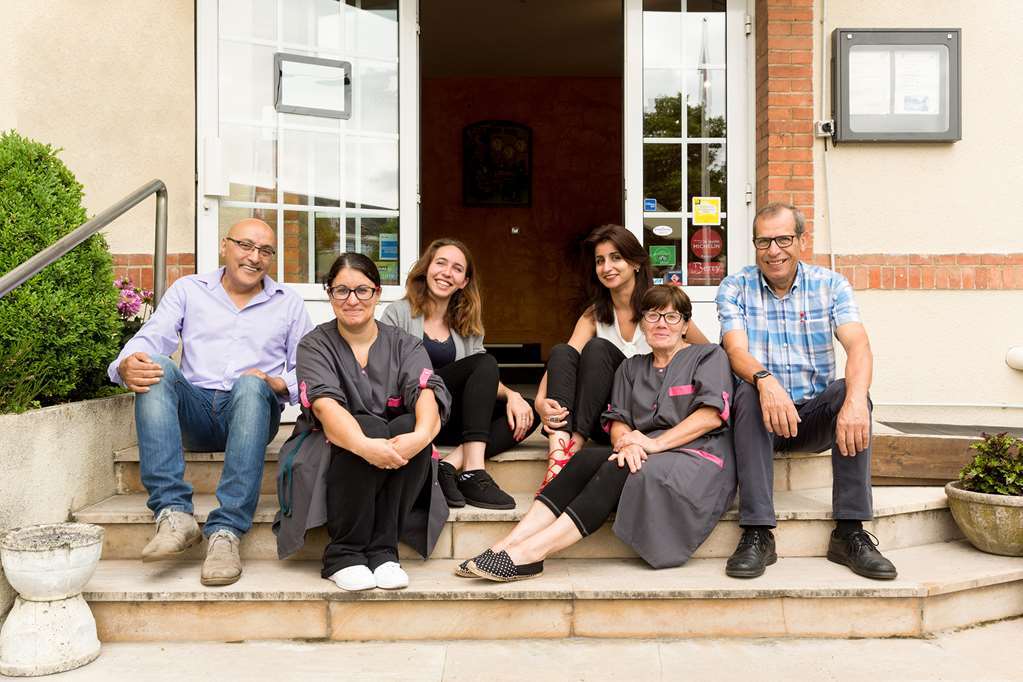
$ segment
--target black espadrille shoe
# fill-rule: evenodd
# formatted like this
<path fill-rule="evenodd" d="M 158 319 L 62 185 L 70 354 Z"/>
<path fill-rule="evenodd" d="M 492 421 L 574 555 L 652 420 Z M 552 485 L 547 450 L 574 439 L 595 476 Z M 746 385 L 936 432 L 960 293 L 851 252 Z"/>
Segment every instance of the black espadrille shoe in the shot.
<path fill-rule="evenodd" d="M 464 561 L 455 569 L 454 573 L 457 577 L 466 578 L 475 578 L 480 577 L 468 569 L 468 565 L 470 561 L 476 560 L 493 555 L 492 549 L 488 549 L 473 559 L 468 559 Z"/>
<path fill-rule="evenodd" d="M 538 577 L 543 574 L 543 561 L 520 565 L 514 564 L 505 550 L 496 553 L 492 552 L 489 556 L 481 555 L 468 563 L 467 568 L 477 576 L 499 582 L 509 582 L 523 580 Z"/>

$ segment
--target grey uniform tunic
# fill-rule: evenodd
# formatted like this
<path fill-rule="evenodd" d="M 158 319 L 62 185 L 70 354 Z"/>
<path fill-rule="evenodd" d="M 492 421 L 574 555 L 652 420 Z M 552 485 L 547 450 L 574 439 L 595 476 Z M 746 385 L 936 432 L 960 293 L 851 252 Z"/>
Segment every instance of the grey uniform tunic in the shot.
<path fill-rule="evenodd" d="M 331 456 L 331 446 L 311 409 L 312 401 L 325 396 L 334 399 L 353 415 L 373 415 L 390 420 L 406 412 L 413 413 L 421 388 L 431 388 L 434 392 L 442 420 L 447 421 L 452 398 L 440 377 L 434 374 L 422 342 L 393 326 L 378 322 L 378 336 L 370 348 L 365 370 L 359 365 L 350 347 L 338 332 L 335 319 L 318 326 L 301 340 L 297 354 L 297 374 L 302 411 L 293 433 L 280 451 L 281 468 L 278 477 L 278 494 L 281 505 L 273 526 L 278 542 L 278 556 L 283 559 L 302 547 L 306 531 L 325 524 L 327 520 L 325 476 Z M 448 517 L 448 508 L 437 483 L 437 466 L 434 460 L 431 464 L 431 475 L 415 504 L 402 531 L 402 540 L 426 558 L 432 550 Z"/>
<path fill-rule="evenodd" d="M 656 569 L 684 564 L 710 533 L 721 516 L 732 504 L 737 486 L 731 434 L 728 425 L 732 376 L 726 353 L 716 344 L 690 345 L 676 354 L 666 368 L 654 369 L 652 354 L 638 355 L 624 361 L 616 371 L 609 409 L 602 414 L 605 425 L 618 420 L 653 438 L 678 424 L 700 407 L 709 406 L 717 410 L 726 423 L 721 427 L 670 451 L 649 456 L 638 473 L 629 476 L 622 492 L 613 529 L 614 533 Z"/>

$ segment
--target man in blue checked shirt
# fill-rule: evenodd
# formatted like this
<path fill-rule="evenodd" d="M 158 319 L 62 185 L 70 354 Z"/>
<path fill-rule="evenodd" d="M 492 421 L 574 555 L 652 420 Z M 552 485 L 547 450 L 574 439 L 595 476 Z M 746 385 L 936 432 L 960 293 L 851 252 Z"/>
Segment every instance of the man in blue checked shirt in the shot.
<path fill-rule="evenodd" d="M 733 403 L 733 430 L 739 483 L 741 540 L 726 565 L 726 575 L 739 578 L 756 578 L 777 560 L 772 529 L 776 524 L 773 500 L 773 451 L 819 451 L 831 447 L 834 482 L 833 509 L 836 527 L 831 535 L 827 558 L 871 579 L 895 579 L 896 567 L 878 551 L 876 538 L 861 526 L 873 518 L 870 473 L 871 406 L 868 394 L 872 373 L 872 352 L 849 282 L 834 271 L 798 261 L 805 244 L 805 219 L 795 207 L 773 202 L 757 212 L 753 225 L 756 264 L 726 278 L 719 287 L 716 299 L 723 344 L 737 379 Z M 839 340 L 848 356 L 844 379 L 837 379 L 833 337 Z"/>

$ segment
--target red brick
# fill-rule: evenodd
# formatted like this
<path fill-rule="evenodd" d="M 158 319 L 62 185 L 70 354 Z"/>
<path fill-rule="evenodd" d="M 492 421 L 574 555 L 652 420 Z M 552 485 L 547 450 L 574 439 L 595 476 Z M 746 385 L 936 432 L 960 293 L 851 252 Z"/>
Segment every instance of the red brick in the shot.
<path fill-rule="evenodd" d="M 947 288 L 955 290 L 963 289 L 963 280 L 961 268 L 957 267 L 947 267 L 948 277 L 948 286 Z"/>
<path fill-rule="evenodd" d="M 921 289 L 922 277 L 921 266 L 910 266 L 907 268 L 908 272 L 907 288 L 913 290 L 917 290 Z"/>
<path fill-rule="evenodd" d="M 805 148 L 795 149 L 782 149 L 769 147 L 767 151 L 769 161 L 813 161 L 813 156 L 812 149 Z"/>
<path fill-rule="evenodd" d="M 894 272 L 894 288 L 897 289 L 903 290 L 907 288 L 908 280 L 907 271 L 908 267 L 903 266 L 893 268 Z"/>
<path fill-rule="evenodd" d="M 956 262 L 961 265 L 976 265 L 981 263 L 981 256 L 977 254 L 958 254 Z"/>
<path fill-rule="evenodd" d="M 790 31 L 791 35 L 796 36 L 802 35 L 803 36 L 813 36 L 813 25 L 808 22 L 799 22 L 797 23 L 792 23 Z"/>
<path fill-rule="evenodd" d="M 881 268 L 877 266 L 873 266 L 869 268 L 869 287 L 872 289 L 878 289 L 881 285 Z"/>
<path fill-rule="evenodd" d="M 771 49 L 786 49 L 793 50 L 812 51 L 813 47 L 813 40 L 812 36 L 776 36 L 769 39 Z"/>
<path fill-rule="evenodd" d="M 935 268 L 931 266 L 920 266 L 921 280 L 920 288 L 926 290 L 930 290 L 935 288 Z"/>
<path fill-rule="evenodd" d="M 769 63 L 768 68 L 768 74 L 769 78 L 803 78 L 812 77 L 812 66 L 808 65 L 801 65 L 779 64 Z"/>
<path fill-rule="evenodd" d="M 909 256 L 909 263 L 913 265 L 918 265 L 931 264 L 933 261 L 933 257 L 927 255 L 913 254 Z"/>
<path fill-rule="evenodd" d="M 1017 288 L 1017 283 L 1015 277 L 1014 268 L 1010 267 L 1005 267 L 1001 269 L 1002 287 L 1004 289 L 1013 289 Z"/>
<path fill-rule="evenodd" d="M 862 266 L 857 266 L 854 270 L 854 279 L 853 283 L 854 289 L 860 290 L 865 289 L 869 286 L 869 268 Z"/>
<path fill-rule="evenodd" d="M 791 175 L 798 177 L 812 177 L 814 172 L 813 164 L 807 163 L 799 163 L 797 164 L 792 164 L 791 169 Z"/>
<path fill-rule="evenodd" d="M 787 178 L 783 180 L 785 189 L 800 191 L 813 190 L 813 178 Z"/>
<path fill-rule="evenodd" d="M 1023 254 L 1006 254 L 1006 263 L 1014 265 L 1023 265 Z"/>
<path fill-rule="evenodd" d="M 1016 289 L 1023 289 L 1023 266 L 1014 266 L 1012 269 L 1013 273 L 1013 277 Z"/>
<path fill-rule="evenodd" d="M 148 289 L 153 289 L 153 269 L 151 268 L 140 270 L 140 276 L 136 283 L 143 288 Z"/>
<path fill-rule="evenodd" d="M 1007 263 L 1007 255 L 1003 254 L 983 254 L 981 257 L 981 263 L 985 265 L 1001 265 Z"/>
<path fill-rule="evenodd" d="M 972 267 L 964 267 L 960 269 L 962 276 L 962 289 L 967 290 L 972 290 L 976 288 L 976 269 Z"/>
<path fill-rule="evenodd" d="M 789 51 L 790 59 L 790 63 L 797 64 L 812 64 L 814 55 L 810 52 L 802 51 Z"/>
<path fill-rule="evenodd" d="M 890 254 L 885 257 L 888 265 L 905 265 L 909 264 L 910 260 L 908 255 L 902 255 Z"/>
<path fill-rule="evenodd" d="M 933 256 L 935 263 L 941 265 L 955 265 L 957 261 L 955 255 L 942 254 Z"/>
<path fill-rule="evenodd" d="M 1004 289 L 1004 268 L 996 267 L 988 269 L 988 288 L 990 289 L 999 290 Z"/>
<path fill-rule="evenodd" d="M 767 36 L 787 36 L 791 34 L 791 23 L 787 22 L 775 22 L 768 20 L 766 27 Z M 772 47 L 769 41 L 768 46 Z"/>
<path fill-rule="evenodd" d="M 950 288 L 950 277 L 949 268 L 943 267 L 935 268 L 935 288 L 941 290 L 946 290 Z"/>
<path fill-rule="evenodd" d="M 881 267 L 881 289 L 889 290 L 893 288 L 894 282 L 894 268 L 890 267 Z"/>

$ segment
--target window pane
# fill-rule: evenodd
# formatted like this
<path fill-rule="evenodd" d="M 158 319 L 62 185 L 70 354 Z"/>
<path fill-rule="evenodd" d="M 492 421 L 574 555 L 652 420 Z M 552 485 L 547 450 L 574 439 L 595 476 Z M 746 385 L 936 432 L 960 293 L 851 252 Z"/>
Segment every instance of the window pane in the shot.
<path fill-rule="evenodd" d="M 377 58 L 398 59 L 398 15 L 397 0 L 363 0 L 357 3 L 362 6 L 357 8 L 355 0 L 348 0 L 345 10 L 346 45 L 351 46 L 358 54 Z"/>
<path fill-rule="evenodd" d="M 315 273 L 316 281 L 320 282 L 328 273 L 333 262 L 341 252 L 341 217 L 334 215 L 324 215 L 317 212 L 314 216 L 315 244 Z"/>
<path fill-rule="evenodd" d="M 221 124 L 221 134 L 224 168 L 230 187 L 229 199 L 237 201 L 260 202 L 277 202 L 277 188 L 275 176 L 277 146 L 274 129 Z"/>
<path fill-rule="evenodd" d="M 657 283 L 667 283 L 682 284 L 686 267 L 685 260 L 678 260 L 685 255 L 680 251 L 684 222 L 681 218 L 670 218 L 648 217 L 644 219 L 644 243 L 649 251 L 650 247 L 662 247 L 655 250 L 654 255 L 661 257 L 652 259 L 651 265 L 653 277 Z M 664 263 L 664 256 L 667 252 L 671 254 L 670 263 Z M 664 247 L 668 247 L 670 251 L 666 251 Z"/>
<path fill-rule="evenodd" d="M 723 10 L 719 12 L 689 12 L 685 15 L 684 50 L 685 67 L 694 68 L 703 64 L 724 65 L 726 60 L 726 35 L 725 14 Z"/>
<path fill-rule="evenodd" d="M 344 139 L 344 194 L 348 207 L 374 208 L 398 210 L 398 140 L 392 140 L 355 137 L 351 136 Z"/>
<path fill-rule="evenodd" d="M 399 229 L 399 221 L 398 217 L 386 218 L 348 217 L 347 222 L 346 250 L 360 252 L 374 261 L 380 271 L 382 284 L 398 284 L 400 275 L 398 268 L 400 252 L 398 243 Z"/>
<path fill-rule="evenodd" d="M 679 69 L 645 69 L 644 74 L 644 137 L 682 137 L 682 120 L 681 107 L 683 80 L 683 71 Z"/>
<path fill-rule="evenodd" d="M 312 195 L 314 205 L 329 206 L 338 206 L 340 195 L 340 163 L 339 138 L 338 134 L 288 130 L 282 130 L 280 178 L 286 204 L 309 204 Z"/>
<path fill-rule="evenodd" d="M 646 2 L 644 4 L 643 21 L 643 42 L 644 64 L 646 69 L 665 68 L 679 68 L 683 66 L 681 48 L 683 31 L 681 2 Z"/>
<path fill-rule="evenodd" d="M 724 70 L 720 69 L 713 70 L 703 69 L 686 72 L 686 84 L 688 127 L 688 136 L 705 138 L 712 137 L 724 137 L 726 133 L 726 75 Z"/>
<path fill-rule="evenodd" d="M 643 194 L 645 211 L 651 210 L 676 212 L 682 210 L 682 144 L 644 144 Z M 649 200 L 654 200 L 656 207 L 651 209 L 647 204 Z"/>
<path fill-rule="evenodd" d="M 273 208 L 259 209 L 235 207 L 221 203 L 218 213 L 220 243 L 226 248 L 237 248 L 231 243 L 224 244 L 223 239 L 228 233 L 231 227 L 242 220 L 250 218 L 255 218 L 266 222 L 277 234 L 277 211 Z M 277 257 L 270 259 L 268 274 L 277 281 Z M 219 256 L 219 265 L 224 266 L 223 256 Z M 278 247 L 280 244 L 280 237 L 278 233 Z"/>
<path fill-rule="evenodd" d="M 236 120 L 271 123 L 275 121 L 275 113 L 273 103 L 273 48 L 269 47 L 221 41 L 220 46 L 219 81 L 220 120 Z"/>
<path fill-rule="evenodd" d="M 341 49 L 341 18 L 338 0 L 286 0 L 282 3 L 282 38 L 285 43 L 295 43 L 312 47 L 321 47 L 336 50 Z"/>
<path fill-rule="evenodd" d="M 310 282 L 309 263 L 309 223 L 310 213 L 302 211 L 284 211 L 284 232 L 282 242 L 284 261 L 284 282 L 297 283 Z"/>
<path fill-rule="evenodd" d="M 692 210 L 692 200 L 693 196 L 706 197 L 721 197 L 721 212 L 727 212 L 726 171 L 726 161 L 725 144 L 689 144 L 688 149 L 688 194 L 686 203 L 687 211 Z"/>
<path fill-rule="evenodd" d="M 275 39 L 276 13 L 276 0 L 220 0 L 219 7 L 219 19 L 222 34 L 230 36 L 271 40 Z"/>
<path fill-rule="evenodd" d="M 722 220 L 722 226 L 689 226 L 686 246 L 688 266 L 688 276 L 687 281 L 689 285 L 718 285 L 727 273 L 727 238 L 726 221 Z"/>
<path fill-rule="evenodd" d="M 397 133 L 399 120 L 398 99 L 398 65 L 393 63 L 364 60 L 354 65 L 353 102 L 353 118 L 348 124 L 348 129 L 363 132 Z"/>

